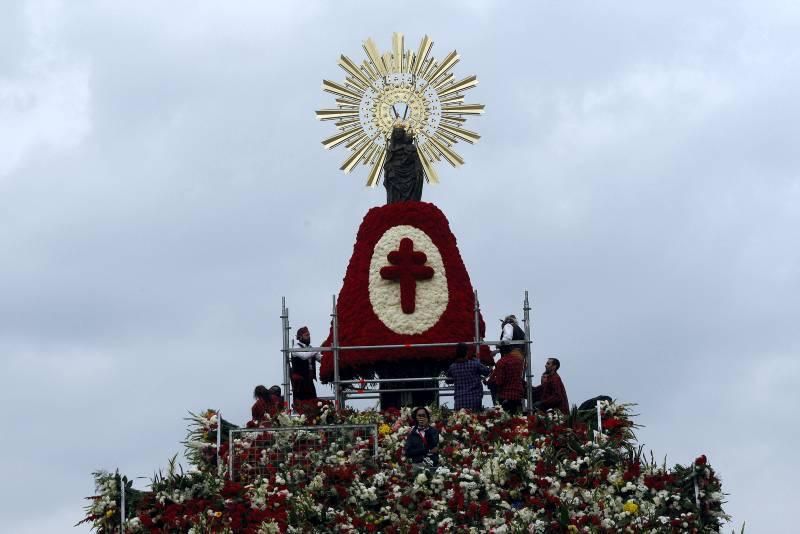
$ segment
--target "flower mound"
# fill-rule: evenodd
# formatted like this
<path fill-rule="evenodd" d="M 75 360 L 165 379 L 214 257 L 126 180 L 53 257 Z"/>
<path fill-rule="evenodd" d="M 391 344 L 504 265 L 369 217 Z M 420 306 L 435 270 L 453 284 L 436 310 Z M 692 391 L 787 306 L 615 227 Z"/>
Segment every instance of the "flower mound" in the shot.
<path fill-rule="evenodd" d="M 367 213 L 358 231 L 354 248 L 337 302 L 339 346 L 398 345 L 467 341 L 475 338 L 474 295 L 470 279 L 445 215 L 434 204 L 423 202 L 402 202 L 373 208 Z M 400 362 L 407 365 L 413 360 L 452 362 L 454 347 L 434 348 L 405 347 L 400 349 L 341 351 L 339 358 L 340 371 L 349 376 L 372 376 L 375 364 Z M 415 266 L 432 270 L 433 276 L 409 279 L 405 285 L 400 283 L 399 270 L 390 257 L 399 262 L 402 250 L 423 255 L 425 262 Z M 333 355 L 325 351 L 320 369 L 320 376 L 325 382 L 333 379 Z M 487 347 L 482 347 L 480 357 L 487 364 L 494 364 Z M 485 335 L 484 319 L 478 318 L 481 337 Z M 332 346 L 332 331 L 322 346 Z M 404 297 L 403 286 L 408 290 Z"/>
<path fill-rule="evenodd" d="M 592 428 L 596 413 L 511 417 L 494 409 L 478 415 L 465 412 L 433 411 L 441 437 L 440 466 L 428 471 L 413 471 L 403 457 L 403 446 L 411 424 L 409 411 L 333 413 L 327 406 L 312 417 L 291 418 L 282 413 L 264 426 L 304 426 L 321 422 L 339 424 L 369 424 L 377 426 L 378 454 L 373 458 L 370 440 L 345 443 L 332 439 L 293 453 L 288 461 L 271 465 L 268 474 L 231 482 L 215 466 L 217 417 L 213 412 L 193 417 L 189 435 L 187 456 L 196 470 L 184 474 L 171 462 L 167 474 L 154 478 L 150 492 L 129 492 L 127 532 L 384 532 L 389 533 L 446 532 L 717 532 L 725 519 L 720 482 L 704 455 L 688 466 L 677 465 L 670 469 L 645 458 L 635 443 L 627 404 L 607 404 L 603 409 L 604 432 L 600 435 Z M 99 532 L 111 532 L 119 526 L 119 483 L 128 480 L 118 474 L 96 473 L 98 495 L 91 498 L 86 519 Z M 234 448 L 253 455 L 252 445 L 243 438 Z M 268 460 L 276 450 L 262 450 L 255 455 Z M 221 458 L 227 466 L 228 443 L 222 443 Z"/>

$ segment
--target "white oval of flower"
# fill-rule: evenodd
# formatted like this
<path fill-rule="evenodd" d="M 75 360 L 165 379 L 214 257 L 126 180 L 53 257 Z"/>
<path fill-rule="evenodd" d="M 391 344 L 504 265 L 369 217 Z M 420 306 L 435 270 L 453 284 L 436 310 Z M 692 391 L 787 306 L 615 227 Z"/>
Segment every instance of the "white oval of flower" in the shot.
<path fill-rule="evenodd" d="M 393 332 L 404 335 L 422 334 L 436 324 L 446 308 L 449 300 L 446 273 L 440 251 L 427 234 L 418 228 L 408 225 L 398 225 L 387 230 L 380 238 L 375 246 L 369 267 L 369 298 L 373 309 L 380 320 Z M 399 249 L 402 238 L 410 238 L 413 243 L 413 250 L 425 253 L 427 257 L 426 265 L 434 270 L 433 278 L 416 281 L 415 300 L 415 312 L 407 314 L 402 311 L 400 297 L 400 285 L 397 281 L 383 279 L 380 274 L 381 268 L 391 265 L 388 260 L 388 253 Z"/>

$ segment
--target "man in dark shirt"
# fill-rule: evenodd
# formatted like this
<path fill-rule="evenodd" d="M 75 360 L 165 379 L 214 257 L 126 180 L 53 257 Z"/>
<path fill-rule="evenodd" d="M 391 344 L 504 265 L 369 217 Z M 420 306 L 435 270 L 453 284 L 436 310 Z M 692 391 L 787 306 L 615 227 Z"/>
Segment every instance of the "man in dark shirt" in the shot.
<path fill-rule="evenodd" d="M 550 358 L 546 361 L 545 368 L 545 372 L 541 378 L 541 385 L 533 388 L 534 403 L 532 408 L 540 410 L 558 409 L 565 415 L 569 415 L 569 405 L 567 395 L 562 381 L 557 371 L 560 367 L 560 361 L 556 358 Z"/>
<path fill-rule="evenodd" d="M 483 390 L 481 377 L 487 376 L 491 370 L 472 357 L 467 360 L 468 346 L 463 343 L 459 343 L 456 348 L 456 361 L 448 368 L 446 382 L 454 384 L 454 410 L 466 409 L 479 412 L 483 409 L 482 404 Z"/>

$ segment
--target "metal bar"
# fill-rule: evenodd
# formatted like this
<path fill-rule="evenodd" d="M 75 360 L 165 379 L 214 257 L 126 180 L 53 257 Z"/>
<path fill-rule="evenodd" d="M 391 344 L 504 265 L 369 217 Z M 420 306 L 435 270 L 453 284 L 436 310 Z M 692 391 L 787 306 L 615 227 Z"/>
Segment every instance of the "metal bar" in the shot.
<path fill-rule="evenodd" d="M 229 478 L 232 482 L 234 479 L 234 444 L 233 437 L 234 429 L 229 429 L 229 445 L 228 449 L 229 461 Z"/>
<path fill-rule="evenodd" d="M 532 392 L 533 384 L 532 353 L 530 314 L 530 309 L 528 291 L 525 289 L 524 298 L 524 326 L 526 349 L 525 366 L 526 364 L 526 394 L 527 406 L 529 413 L 532 409 L 533 401 L 533 396 Z"/>
<path fill-rule="evenodd" d="M 374 425 L 366 424 L 345 424 L 343 425 L 325 425 L 303 426 L 276 427 L 260 428 L 246 428 L 232 429 L 229 431 L 231 435 L 234 433 L 253 433 L 276 432 L 288 432 L 300 430 L 304 431 L 319 430 L 357 429 L 369 429 Z"/>
<path fill-rule="evenodd" d="M 441 388 L 437 387 L 433 387 L 429 388 L 403 388 L 387 390 L 381 390 L 381 393 L 393 393 L 406 392 L 429 391 L 451 391 L 455 388 L 451 387 L 445 387 Z M 359 395 L 358 393 L 352 392 L 347 395 Z M 368 390 L 377 392 L 379 390 Z"/>
<path fill-rule="evenodd" d="M 124 533 L 125 529 L 125 521 L 126 499 L 126 492 L 125 481 L 124 477 L 120 475 L 120 490 L 121 494 L 120 519 L 120 533 Z"/>
<path fill-rule="evenodd" d="M 332 335 L 332 346 L 334 362 L 334 385 L 335 407 L 336 411 L 343 409 L 340 382 L 339 363 L 339 350 L 338 323 L 338 319 L 336 295 L 332 295 Z"/>
<path fill-rule="evenodd" d="M 348 398 L 370 400 L 380 399 L 380 394 L 375 390 L 369 390 L 370 393 L 360 394 L 353 392 L 346 392 L 344 393 Z M 454 392 L 449 391 L 445 391 L 440 393 L 440 397 L 450 397 L 454 396 Z M 484 390 L 483 396 L 490 396 L 490 392 Z M 393 391 L 402 391 L 400 390 L 390 390 Z"/>
<path fill-rule="evenodd" d="M 218 476 L 221 476 L 222 472 L 222 466 L 220 461 L 221 435 L 221 422 L 222 420 L 220 411 L 217 411 L 217 422 L 216 451 L 216 455 L 218 472 Z"/>
<path fill-rule="evenodd" d="M 290 405 L 290 379 L 289 381 L 290 371 L 289 332 L 290 332 L 289 317 L 289 312 L 286 306 L 286 299 L 284 295 L 282 298 L 282 334 L 283 350 L 282 348 L 284 378 L 283 383 L 284 409 L 288 409 Z"/>
<path fill-rule="evenodd" d="M 423 377 L 416 377 L 384 379 L 377 378 L 373 379 L 345 380 L 341 380 L 339 384 L 349 384 L 372 383 L 387 383 L 398 382 L 421 381 L 431 381 L 435 380 L 438 381 L 445 380 L 445 377 L 438 376 L 429 378 Z M 387 390 L 391 392 L 395 390 Z"/>
<path fill-rule="evenodd" d="M 478 291 L 474 289 L 474 315 L 475 337 L 474 341 L 475 343 L 475 355 L 476 359 L 480 360 L 480 327 L 479 322 L 480 312 L 480 308 L 478 296 Z"/>
<path fill-rule="evenodd" d="M 443 342 L 441 343 L 398 344 L 390 345 L 375 345 L 353 346 L 338 346 L 337 351 L 354 350 L 392 349 L 415 348 L 448 347 L 453 347 L 465 342 Z M 322 346 L 318 347 L 304 347 L 304 351 L 330 351 L 334 348 L 331 346 Z M 504 343 L 507 345 L 524 345 L 528 343 L 524 340 L 518 340 L 514 341 L 510 340 Z M 501 341 L 485 340 L 478 343 L 481 345 L 499 345 Z M 474 340 L 465 341 L 469 344 L 474 344 Z M 294 349 L 283 349 L 290 352 Z"/>

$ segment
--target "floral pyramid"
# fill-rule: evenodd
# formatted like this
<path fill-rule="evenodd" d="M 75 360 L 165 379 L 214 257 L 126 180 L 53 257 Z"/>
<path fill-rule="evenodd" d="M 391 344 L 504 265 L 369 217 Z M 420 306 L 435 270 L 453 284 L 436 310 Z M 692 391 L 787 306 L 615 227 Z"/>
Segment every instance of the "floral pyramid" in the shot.
<path fill-rule="evenodd" d="M 284 462 L 274 462 L 276 449 L 258 450 L 258 431 L 216 450 L 216 434 L 221 422 L 213 410 L 192 418 L 186 445 L 191 471 L 178 471 L 173 460 L 166 474 L 156 475 L 148 492 L 133 490 L 125 476 L 96 472 L 97 495 L 91 498 L 85 519 L 99 533 L 118 532 L 120 513 L 120 484 L 127 484 L 126 532 L 218 532 L 222 533 L 317 532 L 453 533 L 458 532 L 606 533 L 617 532 L 718 532 L 725 519 L 720 480 L 702 455 L 692 465 L 668 467 L 645 456 L 635 441 L 628 405 L 609 403 L 602 406 L 602 434 L 595 431 L 596 413 L 546 414 L 512 417 L 494 408 L 479 414 L 435 409 L 433 417 L 441 435 L 440 466 L 423 472 L 412 470 L 403 457 L 403 446 L 411 424 L 408 410 L 384 412 L 333 412 L 326 406 L 314 417 L 291 418 L 285 413 L 261 423 L 265 433 L 274 428 L 306 427 L 320 423 L 377 425 L 377 455 L 373 455 L 374 440 L 324 440 L 315 446 L 296 449 Z M 245 468 L 235 482 L 226 479 L 226 468 L 215 465 L 218 452 L 224 467 L 232 454 L 245 466 L 268 468 L 251 477 Z"/>

